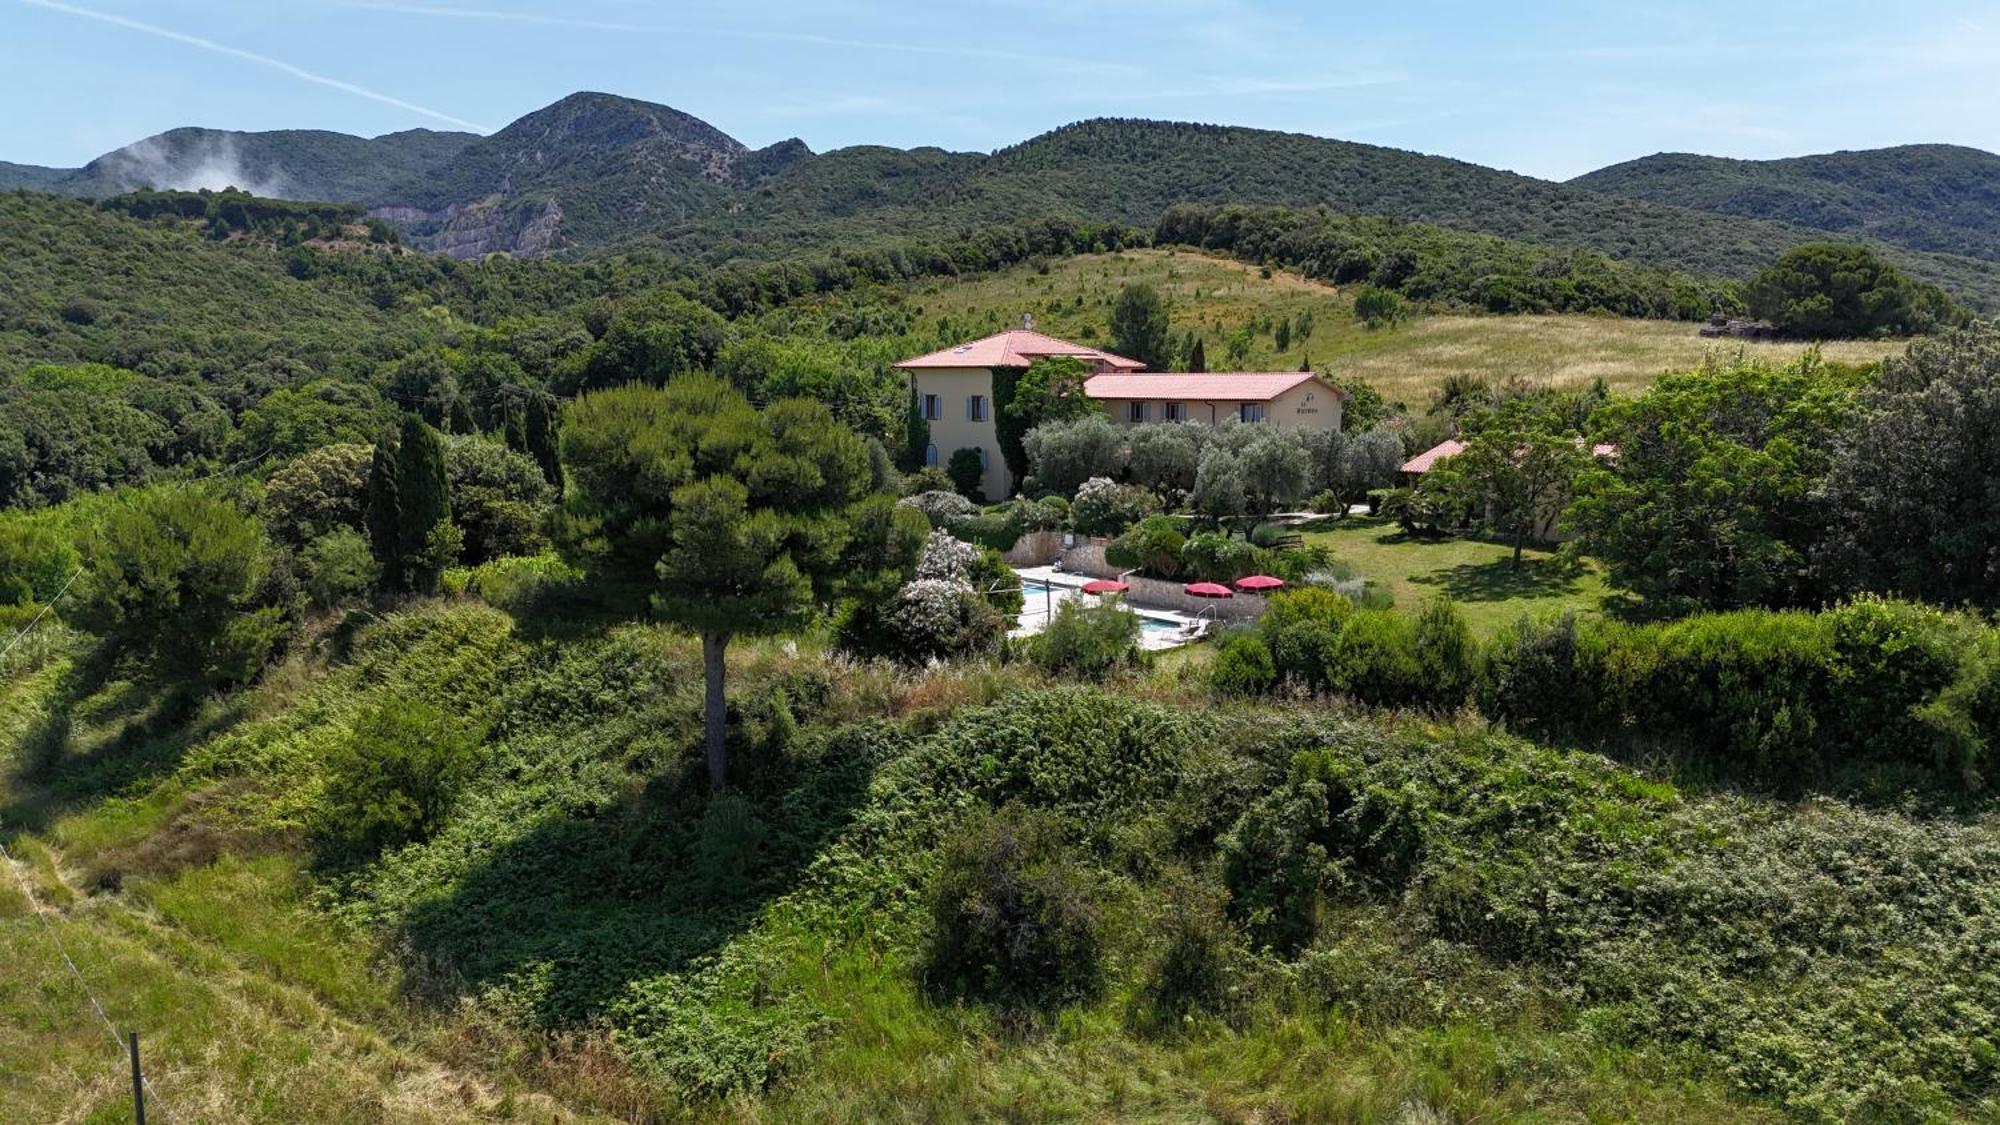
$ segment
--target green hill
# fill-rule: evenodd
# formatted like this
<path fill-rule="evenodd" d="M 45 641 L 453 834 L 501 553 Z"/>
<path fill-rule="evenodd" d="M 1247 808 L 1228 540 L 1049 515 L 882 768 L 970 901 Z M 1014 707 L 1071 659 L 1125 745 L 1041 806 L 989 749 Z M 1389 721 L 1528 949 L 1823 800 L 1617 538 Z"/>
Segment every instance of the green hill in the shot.
<path fill-rule="evenodd" d="M 20 187 L 97 198 L 148 187 L 169 190 L 238 188 L 268 197 L 347 202 L 370 201 L 411 178 L 433 174 L 450 163 L 475 138 L 473 134 L 416 129 L 367 139 L 321 130 L 240 132 L 181 127 L 104 155 L 80 169 L 52 169 L 0 164 L 0 188 Z"/>
<path fill-rule="evenodd" d="M 2000 156 L 1975 149 L 1944 145 L 1914 145 L 1764 161 L 1736 160 L 1682 153 L 1661 154 L 1605 168 L 1570 181 L 1571 185 L 1603 193 L 1722 214 L 1772 220 L 1915 249 L 2000 261 Z"/>
<path fill-rule="evenodd" d="M 297 372 L 331 372 L 361 348 L 388 355 L 406 344 L 394 329 L 404 317 L 381 309 L 355 286 L 300 279 L 288 271 L 286 258 L 265 244 L 214 242 L 181 222 L 143 223 L 83 201 L 25 193 L 0 193 L 0 371 L 42 362 L 102 362 L 159 375 L 199 377 L 230 386 L 284 380 Z"/>
<path fill-rule="evenodd" d="M 1825 238 L 1817 229 L 1759 218 L 1741 218 L 1549 182 L 1440 157 L 1323 138 L 1242 128 L 1134 120 L 1095 120 L 1068 126 L 986 157 L 929 150 L 850 149 L 805 160 L 719 211 L 630 236 L 621 246 L 651 246 L 708 258 L 767 256 L 775 247 L 794 252 L 911 235 L 944 236 L 981 224 L 1018 222 L 1053 216 L 1150 226 L 1170 207 L 1184 202 L 1315 206 L 1484 233 L 1541 245 L 1592 250 L 1620 259 L 1714 276 L 1747 278 L 1793 245 Z M 1981 308 L 2000 307 L 2000 266 L 1969 257 L 1889 245 L 1886 252 L 1916 275 L 1939 282 Z"/>
<path fill-rule="evenodd" d="M 778 258 L 923 238 L 955 238 L 978 226 L 1060 219 L 1150 227 L 1172 206 L 1188 203 L 1312 206 L 1455 228 L 1710 276 L 1746 278 L 1792 246 L 1836 233 L 1879 243 L 1900 265 L 1982 309 L 2000 308 L 2000 266 L 1994 263 L 1992 158 L 1966 150 L 1917 149 L 1809 158 L 1794 169 L 1746 166 L 1778 186 L 1738 199 L 1727 186 L 1683 192 L 1672 184 L 1681 166 L 1652 175 L 1643 161 L 1562 185 L 1442 157 L 1298 134 L 1193 123 L 1104 119 L 1075 123 L 988 155 L 864 146 L 816 155 L 797 139 L 753 151 L 715 127 L 671 108 L 608 94 L 581 92 L 528 115 L 489 137 L 416 131 L 369 140 L 315 132 L 243 134 L 181 129 L 113 153 L 78 171 L 0 165 L 0 184 L 99 196 L 144 185 L 218 188 L 234 184 L 265 194 L 365 204 L 402 228 L 416 245 L 463 259 L 503 250 L 519 256 L 592 257 L 638 248 L 707 261 Z"/>

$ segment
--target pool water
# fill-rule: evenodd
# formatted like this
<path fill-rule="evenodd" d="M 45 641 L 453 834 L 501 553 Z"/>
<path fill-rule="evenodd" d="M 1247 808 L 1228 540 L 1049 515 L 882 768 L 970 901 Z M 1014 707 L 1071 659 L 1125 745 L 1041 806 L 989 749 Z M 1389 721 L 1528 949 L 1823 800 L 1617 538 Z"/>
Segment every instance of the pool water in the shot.
<path fill-rule="evenodd" d="M 1167 619 L 1141 615 L 1142 629 L 1148 632 L 1175 632 L 1183 627 L 1180 623 Z"/>

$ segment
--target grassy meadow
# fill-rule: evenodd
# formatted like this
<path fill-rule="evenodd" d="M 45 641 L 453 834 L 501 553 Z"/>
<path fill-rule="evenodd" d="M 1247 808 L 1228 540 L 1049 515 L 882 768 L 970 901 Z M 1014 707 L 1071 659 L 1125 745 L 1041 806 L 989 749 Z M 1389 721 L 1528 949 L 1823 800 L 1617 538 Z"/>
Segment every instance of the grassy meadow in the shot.
<path fill-rule="evenodd" d="M 1589 611 L 1603 609 L 1610 592 L 1600 567 L 1588 559 L 1573 565 L 1546 548 L 1528 547 L 1518 568 L 1513 564 L 1511 547 L 1500 543 L 1457 537 L 1422 538 L 1409 536 L 1393 520 L 1352 516 L 1305 532 L 1307 543 L 1331 549 L 1336 558 L 1389 593 L 1398 611 L 1414 614 L 1429 597 L 1444 593 L 1452 598 L 1476 634 L 1485 638 L 1521 617 L 1572 610 Z"/>
<path fill-rule="evenodd" d="M 1349 293 L 1279 270 L 1266 279 L 1257 267 L 1187 251 L 1145 249 L 1051 260 L 965 280 L 915 282 L 906 295 L 920 325 L 934 325 L 943 317 L 966 337 L 1018 325 L 1023 313 L 1033 313 L 1037 328 L 1078 342 L 1106 345 L 1109 315 L 1123 284 L 1150 283 L 1170 299 L 1175 340 L 1191 330 L 1202 336 L 1209 370 L 1293 370 L 1304 364 L 1370 380 L 1387 398 L 1421 409 L 1449 375 L 1470 375 L 1493 383 L 1516 377 L 1557 386 L 1584 385 L 1599 377 L 1621 392 L 1640 389 L 1662 372 L 1691 369 L 1709 358 L 1732 359 L 1739 351 L 1779 364 L 1806 350 L 1801 343 L 1703 340 L 1695 324 L 1589 315 L 1528 316 L 1422 315 L 1395 327 L 1370 330 L 1354 316 Z M 1842 341 L 1823 346 L 1828 359 L 1865 364 L 1902 351 L 1902 341 Z M 1281 350 L 1264 324 L 1310 312 L 1312 333 Z M 1227 339 L 1245 324 L 1258 326 L 1241 361 L 1231 357 Z"/>

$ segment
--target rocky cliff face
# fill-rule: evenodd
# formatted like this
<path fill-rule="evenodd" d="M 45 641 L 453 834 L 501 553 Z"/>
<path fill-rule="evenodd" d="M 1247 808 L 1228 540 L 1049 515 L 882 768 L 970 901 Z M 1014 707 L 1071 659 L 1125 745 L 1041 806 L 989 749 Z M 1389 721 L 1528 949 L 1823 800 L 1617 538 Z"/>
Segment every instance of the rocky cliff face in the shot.
<path fill-rule="evenodd" d="M 434 211 L 405 206 L 388 206 L 371 209 L 370 215 L 397 226 L 416 248 L 462 260 L 473 260 L 498 252 L 526 258 L 544 257 L 562 248 L 563 212 L 559 202 L 553 199 L 512 207 L 498 196 L 469 206 L 450 205 Z"/>

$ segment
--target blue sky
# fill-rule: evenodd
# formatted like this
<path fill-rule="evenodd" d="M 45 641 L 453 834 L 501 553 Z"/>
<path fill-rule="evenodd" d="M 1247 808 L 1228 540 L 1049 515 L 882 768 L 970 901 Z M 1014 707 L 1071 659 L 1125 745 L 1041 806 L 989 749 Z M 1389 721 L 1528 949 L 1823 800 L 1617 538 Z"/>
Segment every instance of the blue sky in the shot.
<path fill-rule="evenodd" d="M 1210 121 L 1291 130 L 1431 152 L 1558 179 L 1663 149 L 1755 158 L 1933 140 L 2000 149 L 2000 7 L 1989 1 L 1650 3 L 1312 3 L 1305 0 L 979 0 L 926 3 L 837 0 L 0 0 L 0 160 L 68 166 L 177 124 L 243 129 L 316 127 L 370 135 L 417 126 L 490 130 L 579 88 L 666 102 L 756 146 L 799 135 L 817 151 L 861 142 L 987 151 L 1083 117 L 1110 115 Z"/>

